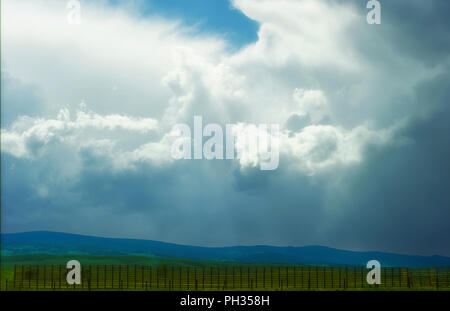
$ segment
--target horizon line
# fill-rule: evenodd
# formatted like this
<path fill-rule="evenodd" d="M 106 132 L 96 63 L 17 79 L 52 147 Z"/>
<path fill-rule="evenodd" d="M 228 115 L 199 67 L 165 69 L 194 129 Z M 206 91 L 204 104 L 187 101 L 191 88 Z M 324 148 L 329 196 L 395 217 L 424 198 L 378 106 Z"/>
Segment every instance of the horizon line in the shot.
<path fill-rule="evenodd" d="M 436 254 L 430 255 L 425 255 L 405 253 L 399 253 L 388 251 L 374 251 L 354 250 L 344 249 L 333 247 L 316 244 L 303 245 L 299 246 L 286 245 L 282 246 L 278 245 L 262 244 L 249 244 L 239 245 L 217 246 L 208 246 L 187 244 L 183 244 L 158 240 L 139 238 L 111 237 L 104 236 L 75 233 L 56 231 L 46 230 L 31 230 L 33 231 L 11 232 L 1 232 L 0 235 L 15 234 L 40 233 L 53 233 L 60 234 L 73 235 L 85 237 L 100 238 L 104 239 L 129 240 L 133 240 L 154 242 L 179 246 L 190 247 L 194 247 L 214 249 L 232 248 L 243 247 L 262 247 L 285 248 L 295 248 L 318 247 L 325 248 L 339 251 L 357 253 L 378 253 L 395 255 L 406 256 L 429 257 L 437 257 L 450 258 L 450 256 L 440 255 Z"/>

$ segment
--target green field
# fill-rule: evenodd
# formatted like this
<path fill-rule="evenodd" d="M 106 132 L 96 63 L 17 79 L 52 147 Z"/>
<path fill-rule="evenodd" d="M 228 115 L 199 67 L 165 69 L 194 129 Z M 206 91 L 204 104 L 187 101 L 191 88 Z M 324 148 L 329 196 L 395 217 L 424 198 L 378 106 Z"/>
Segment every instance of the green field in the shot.
<path fill-rule="evenodd" d="M 363 267 L 337 267 L 266 264 L 239 264 L 231 262 L 206 261 L 166 258 L 124 256 L 58 255 L 26 255 L 4 256 L 2 262 L 1 290 L 162 290 L 166 291 L 189 290 L 195 291 L 226 290 L 278 290 L 288 291 L 313 290 L 450 290 L 450 268 L 413 269 L 401 268 L 383 268 L 381 275 L 382 285 L 368 285 L 366 281 L 367 270 Z M 78 260 L 82 266 L 82 284 L 74 286 L 66 284 L 66 270 L 65 264 L 72 259 Z"/>

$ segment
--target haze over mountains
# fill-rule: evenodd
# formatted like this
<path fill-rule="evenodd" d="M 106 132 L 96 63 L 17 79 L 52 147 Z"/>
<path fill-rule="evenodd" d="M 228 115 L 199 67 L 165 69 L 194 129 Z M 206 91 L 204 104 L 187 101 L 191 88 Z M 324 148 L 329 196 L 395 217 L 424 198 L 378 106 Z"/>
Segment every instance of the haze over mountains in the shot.
<path fill-rule="evenodd" d="M 369 260 L 376 259 L 384 266 L 419 267 L 427 267 L 450 266 L 450 258 L 441 256 L 426 256 L 406 255 L 378 252 L 360 252 L 341 250 L 320 246 L 288 247 L 262 246 L 205 247 L 181 245 L 148 240 L 106 238 L 54 232 L 38 231 L 21 233 L 2 234 L 2 256 L 25 254 L 46 254 L 65 255 L 69 254 L 80 255 L 125 255 L 156 257 L 165 257 L 203 260 L 226 261 L 246 263 L 277 263 L 323 265 L 337 266 L 341 265 L 364 266 Z"/>

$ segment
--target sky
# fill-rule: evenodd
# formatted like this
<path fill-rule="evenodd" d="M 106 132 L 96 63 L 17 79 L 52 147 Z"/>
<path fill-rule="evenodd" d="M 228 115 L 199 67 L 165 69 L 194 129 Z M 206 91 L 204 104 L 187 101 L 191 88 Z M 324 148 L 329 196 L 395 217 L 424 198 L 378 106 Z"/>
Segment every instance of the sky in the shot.
<path fill-rule="evenodd" d="M 202 246 L 247 245 L 321 245 L 351 250 L 450 256 L 450 19 L 450 2 L 443 0 L 413 0 L 381 1 L 381 25 L 368 25 L 365 0 L 301 0 L 139 1 L 103 0 L 81 1 L 81 22 L 78 26 L 67 22 L 66 0 L 6 0 L 1 2 L 1 89 L 2 231 L 7 232 L 46 230 L 102 236 L 139 238 Z M 179 123 L 192 124 L 195 114 L 203 117 L 204 123 L 280 124 L 280 158 L 277 170 L 260 171 L 258 157 L 232 160 L 175 160 L 169 155 L 174 139 L 173 126 Z"/>

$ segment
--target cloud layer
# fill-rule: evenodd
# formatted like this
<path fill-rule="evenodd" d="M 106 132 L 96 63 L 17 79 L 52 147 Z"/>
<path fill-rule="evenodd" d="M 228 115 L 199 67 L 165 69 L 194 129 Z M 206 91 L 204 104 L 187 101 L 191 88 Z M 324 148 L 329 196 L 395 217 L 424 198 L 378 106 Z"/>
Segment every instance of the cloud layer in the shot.
<path fill-rule="evenodd" d="M 36 1 L 16 0 L 2 2 L 2 111 L 3 216 L 5 231 L 52 230 L 111 236 L 125 236 L 201 245 L 257 244 L 297 245 L 318 244 L 350 249 L 450 255 L 448 226 L 450 199 L 445 190 L 449 186 L 448 159 L 450 147 L 448 121 L 449 43 L 446 39 L 450 26 L 443 13 L 444 1 L 400 1 L 384 4 L 382 25 L 367 25 L 365 7 L 358 1 L 234 0 L 231 5 L 259 23 L 258 40 L 233 52 L 221 37 L 195 31 L 176 21 L 138 15 L 138 5 L 110 7 L 101 1 L 83 5 L 82 25 L 66 24 L 65 2 L 57 1 Z M 279 170 L 261 173 L 255 166 L 257 158 L 217 161 L 174 161 L 169 154 L 175 137 L 171 127 L 180 122 L 192 124 L 194 115 L 202 115 L 206 123 L 281 124 Z M 428 29 L 419 27 L 410 16 L 434 23 L 433 36 L 428 36 Z M 426 37 L 430 44 L 423 46 L 420 37 Z"/>

